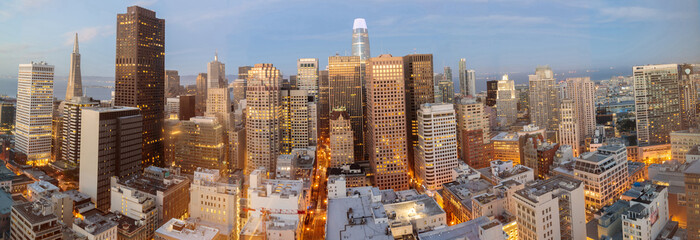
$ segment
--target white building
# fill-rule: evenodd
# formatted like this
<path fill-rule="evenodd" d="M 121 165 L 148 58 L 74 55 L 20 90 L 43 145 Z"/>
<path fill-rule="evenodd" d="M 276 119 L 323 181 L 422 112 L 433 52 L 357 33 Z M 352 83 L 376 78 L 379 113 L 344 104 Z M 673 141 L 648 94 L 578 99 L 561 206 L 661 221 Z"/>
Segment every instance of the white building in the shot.
<path fill-rule="evenodd" d="M 54 67 L 43 62 L 36 63 L 32 62 L 29 64 L 20 64 L 18 76 L 16 113 L 15 138 L 16 148 L 18 151 L 27 155 L 27 165 L 47 165 L 51 157 L 52 125 L 53 99 Z"/>
<path fill-rule="evenodd" d="M 581 133 L 580 126 L 578 120 L 578 113 L 576 105 L 574 100 L 570 99 L 561 99 L 560 112 L 559 135 L 559 142 L 564 145 L 572 146 L 574 156 L 578 156 L 581 152 L 581 139 L 580 137 Z"/>
<path fill-rule="evenodd" d="M 180 101 L 179 96 L 177 97 L 166 98 L 165 112 L 165 116 L 166 118 L 175 119 L 179 118 L 180 106 Z"/>
<path fill-rule="evenodd" d="M 584 189 L 581 181 L 566 177 L 560 176 L 556 176 L 546 180 L 533 182 L 526 185 L 524 189 L 517 191 L 514 196 L 517 210 L 518 236 L 521 240 L 558 239 L 586 240 L 585 204 L 583 199 L 584 195 Z"/>
<path fill-rule="evenodd" d="M 62 113 L 62 127 L 60 137 L 61 135 L 61 160 L 74 166 L 79 165 L 80 152 L 81 130 L 82 109 L 88 107 L 93 107 L 97 106 L 101 103 L 88 97 L 76 96 L 73 96 L 70 101 L 65 101 L 62 103 L 63 109 L 59 109 Z"/>
<path fill-rule="evenodd" d="M 517 108 L 518 96 L 516 93 L 515 88 L 514 81 L 509 79 L 507 74 L 504 74 L 497 84 L 498 90 L 497 92 L 496 107 L 499 125 L 499 126 L 504 127 L 509 127 L 517 121 Z"/>
<path fill-rule="evenodd" d="M 319 74 L 318 69 L 318 58 L 301 58 L 297 60 L 297 88 L 301 90 L 306 90 L 310 96 L 314 96 L 314 99 L 318 99 L 318 88 L 319 90 L 318 81 Z"/>
<path fill-rule="evenodd" d="M 221 178 L 218 170 L 204 169 L 199 169 L 195 170 L 193 180 L 190 190 L 190 201 L 189 210 L 191 219 L 198 219 L 204 224 L 217 228 L 222 235 L 226 235 L 230 239 L 237 239 L 239 230 L 238 219 L 238 214 L 240 211 L 239 201 L 240 197 L 240 187 L 238 182 L 230 182 L 233 179 Z"/>
<path fill-rule="evenodd" d="M 386 211 L 392 233 L 395 238 L 407 235 L 411 236 L 414 232 L 419 233 L 427 232 L 436 229 L 442 228 L 447 226 L 446 219 L 446 213 L 437 203 L 434 199 L 426 195 L 418 195 L 415 199 L 388 204 L 384 204 L 384 210 Z"/>
<path fill-rule="evenodd" d="M 354 163 L 354 148 L 353 133 L 349 115 L 345 109 L 334 109 L 331 113 L 329 118 L 330 132 L 330 167 L 339 167 L 348 164 Z"/>
<path fill-rule="evenodd" d="M 627 151 L 625 145 L 608 145 L 597 148 L 597 152 L 589 152 L 581 154 L 576 160 L 574 164 L 574 177 L 584 182 L 586 206 L 587 209 L 594 212 L 600 209 L 604 206 L 614 203 L 619 197 L 623 193 L 629 188 L 629 173 L 627 161 Z"/>
<path fill-rule="evenodd" d="M 534 171 L 530 168 L 526 166 L 522 165 L 514 165 L 512 161 L 508 160 L 508 161 L 495 160 L 490 162 L 490 168 L 481 169 L 477 170 L 480 171 L 483 178 L 495 185 L 497 185 L 507 181 L 512 180 L 517 182 L 523 184 L 534 180 Z"/>
<path fill-rule="evenodd" d="M 72 230 L 81 235 L 87 237 L 88 240 L 109 240 L 118 238 L 118 224 L 107 217 L 96 211 L 92 211 L 89 215 L 83 217 L 83 219 L 79 218 L 76 218 L 75 224 L 73 224 Z"/>
<path fill-rule="evenodd" d="M 433 191 L 441 188 L 442 184 L 453 181 L 452 170 L 457 167 L 458 159 L 456 124 L 455 112 L 453 104 L 434 104 L 428 103 L 420 106 L 418 113 L 418 145 L 416 149 L 415 162 L 418 180 L 421 185 L 428 190 Z"/>
<path fill-rule="evenodd" d="M 668 192 L 668 188 L 665 186 L 653 184 L 650 182 L 638 182 L 620 198 L 623 200 L 629 200 L 630 207 L 622 214 L 622 230 L 624 239 L 629 239 L 652 240 L 657 238 L 664 228 L 669 219 Z"/>
<path fill-rule="evenodd" d="M 177 219 L 173 218 L 156 230 L 155 235 L 155 240 L 225 240 L 224 236 L 220 235 L 218 229 Z"/>
<path fill-rule="evenodd" d="M 111 179 L 111 198 L 110 205 L 111 203 L 110 211 L 120 213 L 125 216 L 138 220 L 143 220 L 146 226 L 146 230 L 149 234 L 149 238 L 153 238 L 153 234 L 160 224 L 158 220 L 159 215 L 155 199 L 147 194 L 136 189 L 118 184 L 118 178 L 113 176 Z"/>

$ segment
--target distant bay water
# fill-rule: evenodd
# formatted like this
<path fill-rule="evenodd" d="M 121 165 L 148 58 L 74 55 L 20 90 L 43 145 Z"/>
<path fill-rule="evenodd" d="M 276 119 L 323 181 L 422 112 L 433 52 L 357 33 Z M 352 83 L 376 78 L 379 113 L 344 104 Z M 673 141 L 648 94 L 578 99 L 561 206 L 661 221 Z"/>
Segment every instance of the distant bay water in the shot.
<path fill-rule="evenodd" d="M 113 86 L 113 80 L 110 81 L 109 78 L 99 77 L 84 77 L 83 80 L 84 90 L 84 94 L 89 97 L 100 100 L 107 100 L 111 99 L 111 92 L 114 91 Z M 17 93 L 17 78 L 0 78 L 0 95 L 5 95 L 13 97 L 16 97 Z M 67 80 L 59 77 L 54 83 L 54 96 L 59 99 L 64 99 L 67 88 Z"/>

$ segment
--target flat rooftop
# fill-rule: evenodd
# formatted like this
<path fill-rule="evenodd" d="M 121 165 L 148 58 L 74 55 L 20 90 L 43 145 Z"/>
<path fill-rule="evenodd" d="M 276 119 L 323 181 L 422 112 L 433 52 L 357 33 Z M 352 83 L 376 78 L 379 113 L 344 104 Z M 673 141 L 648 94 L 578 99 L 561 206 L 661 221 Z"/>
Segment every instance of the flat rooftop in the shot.
<path fill-rule="evenodd" d="M 199 225 L 196 226 L 185 221 L 173 218 L 156 230 L 156 234 L 173 238 L 177 239 L 200 240 L 211 240 L 216 238 L 219 233 L 219 230 L 210 227 Z"/>
<path fill-rule="evenodd" d="M 488 224 L 492 221 L 488 217 L 482 216 L 483 217 L 476 218 L 469 221 L 439 229 L 437 229 L 427 232 L 419 234 L 418 237 L 419 240 L 453 240 L 458 239 L 481 240 L 479 237 L 479 227 Z"/>
<path fill-rule="evenodd" d="M 583 182 L 569 177 L 559 176 L 555 176 L 551 178 L 546 180 L 539 180 L 526 185 L 524 189 L 516 191 L 516 194 L 520 195 L 530 200 L 530 201 L 537 202 L 537 197 L 544 195 L 558 189 L 563 189 L 568 191 L 572 191 L 579 187 Z"/>
<path fill-rule="evenodd" d="M 326 232 L 326 240 L 333 240 L 360 239 L 385 240 L 393 240 L 394 238 L 390 232 L 388 223 L 374 220 L 378 218 L 382 218 L 386 219 L 386 215 L 375 216 L 385 211 L 381 203 L 372 203 L 370 196 L 360 196 L 360 197 L 329 199 L 328 204 Z"/>

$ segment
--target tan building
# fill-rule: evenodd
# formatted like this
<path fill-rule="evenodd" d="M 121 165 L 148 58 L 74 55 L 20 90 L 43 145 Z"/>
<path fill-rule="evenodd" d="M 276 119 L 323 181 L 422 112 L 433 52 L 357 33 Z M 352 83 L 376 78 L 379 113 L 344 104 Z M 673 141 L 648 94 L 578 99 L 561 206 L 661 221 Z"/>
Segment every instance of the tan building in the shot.
<path fill-rule="evenodd" d="M 688 130 L 676 131 L 670 133 L 672 160 L 676 160 L 682 163 L 686 163 L 686 153 L 691 150 L 695 146 L 700 145 L 700 130 L 693 128 Z"/>
<path fill-rule="evenodd" d="M 306 148 L 311 145 L 315 145 L 316 134 L 314 130 L 315 128 L 311 121 L 309 121 L 315 113 L 315 105 L 314 101 L 309 99 L 309 92 L 306 90 L 283 90 L 282 93 L 282 138 L 282 154 L 289 154 L 294 148 Z"/>
<path fill-rule="evenodd" d="M 582 139 L 580 137 L 582 132 L 578 121 L 578 113 L 574 99 L 561 99 L 560 111 L 559 136 L 559 142 L 564 145 L 572 146 L 574 156 L 578 156 L 581 152 Z"/>
<path fill-rule="evenodd" d="M 12 206 L 11 214 L 10 235 L 13 239 L 38 239 L 51 240 L 62 239 L 61 225 L 59 222 L 57 217 L 53 214 L 52 209 L 49 203 L 44 201 L 38 201 L 36 202 L 29 202 L 19 203 Z"/>
<path fill-rule="evenodd" d="M 347 164 L 351 164 L 354 163 L 354 153 L 353 134 L 350 119 L 348 114 L 344 109 L 340 108 L 341 109 L 334 109 L 330 116 L 330 168 L 337 168 Z"/>
<path fill-rule="evenodd" d="M 458 146 L 460 159 L 469 165 L 475 168 L 479 168 L 488 167 L 488 161 L 490 161 L 490 132 L 489 115 L 485 112 L 483 102 L 477 102 L 475 98 L 469 97 L 458 98 L 454 105 L 457 115 L 456 115 L 458 134 Z"/>
<path fill-rule="evenodd" d="M 531 123 L 542 129 L 546 129 L 548 131 L 557 131 L 559 123 L 559 103 L 556 85 L 556 80 L 553 72 L 549 66 L 538 66 L 534 75 L 529 75 L 529 84 L 530 88 L 529 93 L 529 104 Z"/>
<path fill-rule="evenodd" d="M 511 161 L 515 164 L 521 164 L 521 157 L 522 155 L 520 146 L 520 137 L 517 133 L 507 132 L 502 132 L 497 135 L 491 139 L 492 146 L 493 160 Z"/>
<path fill-rule="evenodd" d="M 239 202 L 240 198 L 240 183 L 226 177 L 221 177 L 219 170 L 203 169 L 200 168 L 195 171 L 192 183 L 190 189 L 190 198 L 189 207 L 191 219 L 199 219 L 203 225 L 213 227 L 219 230 L 219 233 L 228 237 L 225 239 L 238 239 L 238 234 L 240 230 L 238 222 L 239 218 L 240 208 Z"/>
<path fill-rule="evenodd" d="M 518 97 L 516 93 L 515 88 L 514 81 L 509 79 L 507 74 L 504 74 L 501 80 L 498 81 L 498 87 L 496 103 L 496 107 L 499 125 L 499 126 L 504 127 L 509 127 L 517 121 L 517 109 Z"/>
<path fill-rule="evenodd" d="M 281 150 L 281 133 L 280 133 L 282 117 L 281 90 L 281 76 L 279 70 L 271 64 L 255 64 L 253 68 L 248 71 L 248 82 L 246 94 L 247 110 L 245 127 L 246 131 L 247 164 L 245 173 L 247 174 L 260 167 L 264 167 L 269 171 L 274 172 L 276 159 Z"/>
<path fill-rule="evenodd" d="M 20 64 L 19 67 L 17 89 L 16 121 L 15 144 L 17 152 L 22 153 L 26 155 L 26 164 L 43 166 L 48 164 L 51 157 L 52 147 L 52 113 L 54 110 L 53 93 L 54 65 L 48 65 L 44 62 L 35 63 L 33 62 L 29 64 Z"/>
<path fill-rule="evenodd" d="M 405 190 L 409 188 L 408 162 L 406 144 L 407 139 L 405 107 L 404 88 L 404 76 L 403 57 L 394 57 L 388 54 L 369 59 L 367 67 L 368 73 L 367 84 L 367 125 L 369 126 L 367 140 L 370 164 L 375 175 L 375 186 L 381 189 Z"/>
<path fill-rule="evenodd" d="M 365 159 L 364 148 L 365 133 L 364 126 L 364 119 L 367 114 L 363 114 L 363 100 L 362 77 L 364 76 L 363 65 L 359 56 L 331 56 L 328 60 L 328 105 L 329 109 L 344 107 L 350 117 L 353 133 L 354 145 L 354 159 L 357 161 Z"/>
<path fill-rule="evenodd" d="M 591 81 L 589 77 L 584 77 L 580 78 L 566 78 L 567 90 L 567 97 L 573 100 L 577 114 L 577 118 L 576 122 L 578 123 L 580 132 L 579 137 L 582 141 L 587 137 L 593 137 L 595 134 L 596 125 L 595 104 L 595 83 Z"/>
<path fill-rule="evenodd" d="M 688 240 L 700 240 L 700 161 L 694 161 L 689 167 L 685 169 L 684 173 L 685 179 L 685 188 L 687 212 L 687 222 Z"/>
<path fill-rule="evenodd" d="M 217 169 L 225 173 L 228 166 L 226 155 L 226 149 L 224 141 L 224 129 L 215 117 L 194 117 L 187 121 L 183 121 L 182 124 L 178 150 L 176 154 L 176 159 L 175 166 L 179 167 L 183 174 L 193 174 L 197 168 L 204 168 Z"/>

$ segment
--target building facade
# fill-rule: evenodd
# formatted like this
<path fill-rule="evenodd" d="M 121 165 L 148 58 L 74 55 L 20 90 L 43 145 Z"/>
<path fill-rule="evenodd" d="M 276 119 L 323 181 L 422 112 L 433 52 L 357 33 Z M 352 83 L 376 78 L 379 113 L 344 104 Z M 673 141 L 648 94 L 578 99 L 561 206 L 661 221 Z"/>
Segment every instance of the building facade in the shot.
<path fill-rule="evenodd" d="M 43 62 L 33 63 L 19 65 L 17 96 L 15 133 L 15 146 L 18 152 L 25 154 L 27 155 L 26 165 L 47 165 L 51 157 L 52 127 L 53 98 L 54 66 Z"/>
<path fill-rule="evenodd" d="M 433 191 L 442 188 L 442 184 L 453 181 L 452 169 L 458 165 L 457 132 L 455 113 L 453 104 L 432 104 L 428 103 L 422 105 L 418 113 L 418 129 L 419 143 L 416 149 L 415 164 L 416 168 L 418 183 L 428 190 Z"/>

